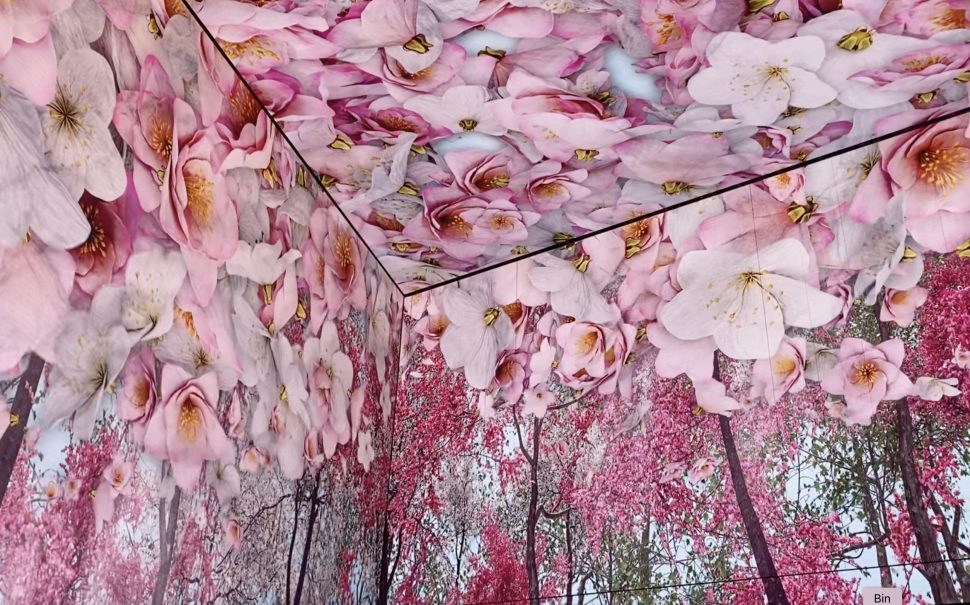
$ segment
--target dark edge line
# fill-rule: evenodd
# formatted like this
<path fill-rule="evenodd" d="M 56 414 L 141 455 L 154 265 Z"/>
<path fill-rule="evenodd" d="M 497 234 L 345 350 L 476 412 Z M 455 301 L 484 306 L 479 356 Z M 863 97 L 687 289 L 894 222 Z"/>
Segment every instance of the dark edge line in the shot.
<path fill-rule="evenodd" d="M 970 107 L 959 110 L 905 127 L 807 160 L 706 193 L 702 195 L 595 230 L 570 239 L 562 243 L 553 244 L 537 250 L 514 256 L 490 265 L 479 267 L 468 272 L 418 289 L 405 294 L 405 297 L 414 296 L 444 286 L 535 256 L 571 246 L 586 239 L 610 232 L 640 221 L 745 187 L 753 185 L 765 180 L 875 144 L 970 112 Z"/>
<path fill-rule="evenodd" d="M 241 73 L 237 67 L 229 58 L 212 33 L 198 15 L 194 8 L 190 6 L 188 0 L 181 0 L 182 5 L 186 7 L 222 57 L 255 100 L 272 125 L 310 174 L 314 180 L 344 219 L 349 227 L 354 233 L 384 273 L 402 296 L 407 296 L 371 247 L 324 185 L 316 171 L 310 167 L 308 163 L 289 138 L 274 116 L 262 102 L 248 81 Z"/>
<path fill-rule="evenodd" d="M 839 574 L 847 572 L 911 566 L 915 568 L 927 565 L 940 564 L 964 561 L 970 561 L 970 557 L 955 559 L 944 559 L 936 561 L 920 561 L 909 563 L 899 563 L 883 566 L 876 565 L 827 570 L 797 572 L 764 576 L 753 576 L 747 577 L 672 584 L 661 584 L 642 587 L 607 590 L 570 594 L 572 595 L 563 594 L 544 596 L 540 597 L 540 601 L 562 598 L 566 596 L 583 597 L 623 593 L 630 593 L 697 586 L 705 586 L 758 581 L 764 578 L 777 578 L 781 579 L 805 576 L 829 574 Z M 466 605 L 497 605 L 509 603 L 529 602 L 528 596 L 514 599 L 470 602 Z"/>

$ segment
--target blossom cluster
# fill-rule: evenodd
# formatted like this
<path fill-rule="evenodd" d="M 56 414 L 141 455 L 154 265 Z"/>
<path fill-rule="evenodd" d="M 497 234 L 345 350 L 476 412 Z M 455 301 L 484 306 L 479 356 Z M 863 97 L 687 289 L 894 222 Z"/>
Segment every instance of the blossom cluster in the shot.
<path fill-rule="evenodd" d="M 931 400 L 960 393 L 951 381 L 905 375 L 903 340 L 879 337 L 833 340 L 860 305 L 872 307 L 879 323 L 911 326 L 928 294 L 919 284 L 927 257 L 970 251 L 970 144 L 966 103 L 970 61 L 966 9 L 951 0 L 718 2 L 714 0 L 373 0 L 349 4 L 325 1 L 9 0 L 0 8 L 0 375 L 17 376 L 33 352 L 53 366 L 34 432 L 68 426 L 82 440 L 94 434 L 104 413 L 123 418 L 140 450 L 168 466 L 175 485 L 189 493 L 205 485 L 227 502 L 239 491 L 239 474 L 273 467 L 293 481 L 333 460 L 367 473 L 376 457 L 375 435 L 390 421 L 395 396 L 407 395 L 407 351 L 461 370 L 482 418 L 520 403 L 523 414 L 541 419 L 563 399 L 593 393 L 628 397 L 642 377 L 689 378 L 700 410 L 727 415 L 777 401 L 814 383 L 830 395 L 829 413 L 851 424 L 868 424 L 885 401 L 917 396 Z M 103 523 L 124 491 L 133 460 L 118 460 L 106 469 L 95 506 Z M 658 88 L 655 97 L 630 92 L 608 67 L 615 56 L 628 57 Z M 720 379 L 722 361 L 740 362 L 751 378 L 744 391 Z M 631 406 L 631 428 L 645 419 L 650 402 Z M 708 460 L 690 471 L 697 481 L 714 472 Z M 499 42 L 478 47 L 482 30 Z"/>

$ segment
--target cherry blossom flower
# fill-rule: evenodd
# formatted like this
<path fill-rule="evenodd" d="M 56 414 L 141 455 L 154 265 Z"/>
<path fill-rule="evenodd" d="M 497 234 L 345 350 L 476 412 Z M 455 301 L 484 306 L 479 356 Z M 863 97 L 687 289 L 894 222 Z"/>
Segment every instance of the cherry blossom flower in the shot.
<path fill-rule="evenodd" d="M 966 192 L 970 190 L 970 180 L 963 175 L 970 165 L 970 138 L 966 137 L 967 117 L 962 115 L 934 123 L 879 143 L 883 171 L 873 171 L 869 178 L 886 178 L 892 188 L 902 199 L 906 228 L 918 243 L 937 252 L 951 252 L 970 236 L 970 207 Z M 890 131 L 915 125 L 920 122 L 944 116 L 949 110 L 945 107 L 934 110 L 909 112 L 888 117 L 878 122 L 879 131 Z"/>
<path fill-rule="evenodd" d="M 691 483 L 700 483 L 711 477 L 717 469 L 717 464 L 711 459 L 705 457 L 697 459 L 687 472 L 687 480 Z"/>
<path fill-rule="evenodd" d="M 235 450 L 220 424 L 213 406 L 218 400 L 218 378 L 211 372 L 195 378 L 177 366 L 165 365 L 162 370 L 160 385 L 160 396 L 161 406 L 149 421 L 145 438 L 145 451 L 161 460 L 168 460 L 171 464 L 176 484 L 185 491 L 191 492 L 196 489 L 203 464 L 207 461 L 228 461 L 233 458 Z"/>
<path fill-rule="evenodd" d="M 122 305 L 122 321 L 126 329 L 141 340 L 149 340 L 163 336 L 173 327 L 175 308 L 174 302 L 186 276 L 186 268 L 181 256 L 176 253 L 152 246 L 131 256 L 126 267 L 124 297 Z"/>
<path fill-rule="evenodd" d="M 102 290 L 95 298 L 89 312 L 75 312 L 65 321 L 63 330 L 57 339 L 57 363 L 50 379 L 49 394 L 41 411 L 40 427 L 46 428 L 74 414 L 73 429 L 84 440 L 91 436 L 105 397 L 115 394 L 116 387 L 115 379 L 122 370 L 132 345 L 132 340 L 123 326 L 111 323 L 119 313 L 109 290 Z"/>
<path fill-rule="evenodd" d="M 2 214 L 0 221 L 0 245 L 11 247 L 19 245 L 30 230 L 48 245 L 62 249 L 72 248 L 83 243 L 90 235 L 90 227 L 84 213 L 76 202 L 80 195 L 73 195 L 44 153 L 41 122 L 34 105 L 18 91 L 0 83 L 0 176 L 0 207 Z"/>
<path fill-rule="evenodd" d="M 771 357 L 778 349 L 784 336 L 786 325 L 807 328 L 822 325 L 841 312 L 842 304 L 838 298 L 815 289 L 805 283 L 809 268 L 809 255 L 797 240 L 784 239 L 750 256 L 713 250 L 693 251 L 685 255 L 679 265 L 678 278 L 683 290 L 660 310 L 659 318 L 666 330 L 678 338 L 692 340 L 712 336 L 717 345 L 726 355 L 738 359 L 761 359 Z"/>
<path fill-rule="evenodd" d="M 373 437 L 370 431 L 361 431 L 358 435 L 357 461 L 364 467 L 365 471 L 369 471 L 372 463 L 375 457 L 375 451 L 373 445 Z"/>
<path fill-rule="evenodd" d="M 879 317 L 880 321 L 892 321 L 902 327 L 909 327 L 914 320 L 916 310 L 925 303 L 928 296 L 928 290 L 918 286 L 908 290 L 887 289 L 884 296 Z"/>
<path fill-rule="evenodd" d="M 110 65 L 102 56 L 90 49 L 80 49 L 62 57 L 59 63 L 57 91 L 42 118 L 47 155 L 60 175 L 71 196 L 77 201 L 84 189 L 101 200 L 115 200 L 124 193 L 127 181 L 122 159 L 111 137 L 108 127 L 111 122 L 115 105 L 114 80 Z"/>
<path fill-rule="evenodd" d="M 466 283 L 459 287 L 449 287 L 441 291 L 440 304 L 450 323 L 441 337 L 440 344 L 441 350 L 448 367 L 455 369 L 464 368 L 465 377 L 473 388 L 486 389 L 495 375 L 495 365 L 499 353 L 513 345 L 514 331 L 511 320 L 492 297 L 490 283 L 475 281 Z"/>
<path fill-rule="evenodd" d="M 615 326 L 580 321 L 561 324 L 556 330 L 556 341 L 562 347 L 563 353 L 556 371 L 563 377 L 563 383 L 572 388 L 584 391 L 597 387 L 598 392 L 605 394 L 614 393 L 619 385 L 620 393 L 627 394 L 630 388 L 628 377 L 621 375 L 634 346 L 637 331 L 634 326 L 622 323 Z"/>
<path fill-rule="evenodd" d="M 546 388 L 542 386 L 528 389 L 522 394 L 523 406 L 522 411 L 525 416 L 531 415 L 541 419 L 544 417 L 550 404 L 555 401 L 555 396 Z"/>
<path fill-rule="evenodd" d="M 150 348 L 142 347 L 134 354 L 129 357 L 122 372 L 122 388 L 118 396 L 117 405 L 119 415 L 133 424 L 136 438 L 139 442 L 143 440 L 145 428 L 156 407 L 158 396 L 155 380 L 155 359 Z"/>
<path fill-rule="evenodd" d="M 507 128 L 497 122 L 490 107 L 489 91 L 483 86 L 466 85 L 449 87 L 442 95 L 419 95 L 405 101 L 404 107 L 416 112 L 433 125 L 445 128 L 454 133 L 475 132 L 489 135 L 500 136 L 506 134 Z"/>
<path fill-rule="evenodd" d="M 764 397 L 769 404 L 776 404 L 785 393 L 797 393 L 804 389 L 805 385 L 804 367 L 805 363 L 806 343 L 803 338 L 785 338 L 776 353 L 769 358 L 757 360 L 754 365 L 752 373 L 752 384 L 750 394 L 751 398 Z"/>
<path fill-rule="evenodd" d="M 939 401 L 944 397 L 954 397 L 961 394 L 962 391 L 958 388 L 960 381 L 956 378 L 946 378 L 918 377 L 915 382 L 912 394 L 925 400 L 930 401 Z"/>
<path fill-rule="evenodd" d="M 900 399 L 910 394 L 914 383 L 900 370 L 905 354 L 903 342 L 898 339 L 889 340 L 874 346 L 861 339 L 849 337 L 843 340 L 839 349 L 839 363 L 824 374 L 821 387 L 831 394 L 843 396 L 846 405 L 844 420 L 849 424 L 869 425 L 881 401 Z"/>
<path fill-rule="evenodd" d="M 215 490 L 218 501 L 222 504 L 229 502 L 233 498 L 239 495 L 241 489 L 240 484 L 240 477 L 236 467 L 232 464 L 226 464 L 219 462 L 215 462 L 208 465 L 207 476 L 207 481 Z"/>
<path fill-rule="evenodd" d="M 958 367 L 962 369 L 970 368 L 970 352 L 962 347 L 962 345 L 958 344 L 954 351 L 952 362 Z"/>
<path fill-rule="evenodd" d="M 229 550 L 235 550 L 239 548 L 242 543 L 243 535 L 242 529 L 238 521 L 234 518 L 229 518 L 224 525 L 224 530 L 223 547 Z"/>
<path fill-rule="evenodd" d="M 0 306 L 5 310 L 0 316 L 0 371 L 6 371 L 14 367 L 27 352 L 33 350 L 47 360 L 54 360 L 56 351 L 56 339 L 70 310 L 68 298 L 75 266 L 68 253 L 46 248 L 35 241 L 13 248 L 0 248 Z"/>
<path fill-rule="evenodd" d="M 613 233 L 605 233 L 582 241 L 580 255 L 572 261 L 545 254 L 536 257 L 537 266 L 528 271 L 529 279 L 538 290 L 549 293 L 549 298 L 552 309 L 561 314 L 580 320 L 596 322 L 608 322 L 616 318 L 616 309 L 608 304 L 600 293 L 613 276 L 615 269 L 624 258 L 625 248 L 623 240 Z"/>
<path fill-rule="evenodd" d="M 821 39 L 809 35 L 776 42 L 769 42 L 744 33 L 726 32 L 718 35 L 708 44 L 707 57 L 711 67 L 703 69 L 688 82 L 688 90 L 695 100 L 710 105 L 730 105 L 735 116 L 750 125 L 767 125 L 775 122 L 789 106 L 812 108 L 821 106 L 833 100 L 838 92 L 815 75 L 825 59 L 825 46 Z"/>
<path fill-rule="evenodd" d="M 708 413 L 730 416 L 733 411 L 741 408 L 740 402 L 732 396 L 726 394 L 726 386 L 721 382 L 710 377 L 698 380 L 692 380 L 695 395 L 698 406 Z"/>

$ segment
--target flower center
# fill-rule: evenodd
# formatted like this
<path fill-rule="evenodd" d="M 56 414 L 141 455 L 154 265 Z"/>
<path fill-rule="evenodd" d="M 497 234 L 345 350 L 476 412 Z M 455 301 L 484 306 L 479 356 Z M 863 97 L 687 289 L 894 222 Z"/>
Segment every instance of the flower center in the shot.
<path fill-rule="evenodd" d="M 765 78 L 769 80 L 783 80 L 787 75 L 787 68 L 776 66 L 768 66 L 765 71 Z"/>
<path fill-rule="evenodd" d="M 240 85 L 235 88 L 229 97 L 229 105 L 233 115 L 241 125 L 253 123 L 257 121 L 260 106 L 254 96 L 244 87 Z"/>
<path fill-rule="evenodd" d="M 152 149 L 166 162 L 171 158 L 173 130 L 171 121 L 156 116 L 152 120 L 149 129 L 149 133 L 148 142 Z"/>
<path fill-rule="evenodd" d="M 73 100 L 69 98 L 62 87 L 58 86 L 54 99 L 48 105 L 48 114 L 54 121 L 58 133 L 65 132 L 72 136 L 76 137 L 80 134 L 82 127 L 82 114 Z"/>
<path fill-rule="evenodd" d="M 499 317 L 500 311 L 498 308 L 493 307 L 486 309 L 483 315 L 483 320 L 486 327 L 490 327 L 496 322 Z"/>
<path fill-rule="evenodd" d="M 187 401 L 182 404 L 179 413 L 177 431 L 184 442 L 191 444 L 196 441 L 202 421 L 202 416 L 201 411 L 195 402 Z"/>
<path fill-rule="evenodd" d="M 867 27 L 861 27 L 841 37 L 837 42 L 837 46 L 844 50 L 854 52 L 867 50 L 872 44 L 873 31 Z"/>
<path fill-rule="evenodd" d="M 588 162 L 594 160 L 599 154 L 599 150 L 585 149 L 578 149 L 574 151 L 577 159 L 581 161 Z"/>
<path fill-rule="evenodd" d="M 228 58 L 234 62 L 243 57 L 248 55 L 260 59 L 270 58 L 275 60 L 279 60 L 279 56 L 266 44 L 264 36 L 255 36 L 249 39 L 239 42 L 231 42 L 219 40 L 219 44 Z"/>
<path fill-rule="evenodd" d="M 458 123 L 461 128 L 465 131 L 471 131 L 475 129 L 478 125 L 478 121 L 470 118 L 466 118 L 459 121 Z"/>
<path fill-rule="evenodd" d="M 150 393 L 150 387 L 147 379 L 143 379 L 137 381 L 134 387 L 132 395 L 132 402 L 138 409 L 143 408 L 147 405 Z"/>
<path fill-rule="evenodd" d="M 187 16 L 187 11 L 186 9 L 180 0 L 165 0 L 164 5 L 166 11 L 170 17 L 173 16 L 180 15 Z"/>
<path fill-rule="evenodd" d="M 764 270 L 760 272 L 745 272 L 738 275 L 738 285 L 739 289 L 744 290 L 752 286 L 756 285 L 760 286 L 760 279 L 765 274 Z"/>
<path fill-rule="evenodd" d="M 353 253 L 350 239 L 346 232 L 338 231 L 333 247 L 333 252 L 342 269 L 347 269 L 353 265 Z"/>
<path fill-rule="evenodd" d="M 861 170 L 861 177 L 860 181 L 865 180 L 869 175 L 874 167 L 878 165 L 881 160 L 881 155 L 878 150 L 869 150 L 860 163 L 859 166 Z"/>
<path fill-rule="evenodd" d="M 900 62 L 908 72 L 920 72 L 933 65 L 945 65 L 949 62 L 949 57 L 938 55 L 927 55 L 903 60 Z"/>
<path fill-rule="evenodd" d="M 776 374 L 785 375 L 791 374 L 796 368 L 796 364 L 795 360 L 789 357 L 782 357 L 774 360 L 774 371 Z"/>
<path fill-rule="evenodd" d="M 878 367 L 874 362 L 869 361 L 855 366 L 851 382 L 857 385 L 861 384 L 867 388 L 871 389 L 877 380 L 881 372 Z"/>
<path fill-rule="evenodd" d="M 185 184 L 188 208 L 196 220 L 201 224 L 207 224 L 212 217 L 213 211 L 213 183 L 203 176 L 194 174 L 190 174 L 185 177 Z"/>
<path fill-rule="evenodd" d="M 598 333 L 595 331 L 588 331 L 577 341 L 577 349 L 580 354 L 587 354 L 592 351 L 598 340 Z"/>
<path fill-rule="evenodd" d="M 403 117 L 395 115 L 386 115 L 378 118 L 379 124 L 388 130 L 414 132 L 415 126 L 410 121 Z"/>
<path fill-rule="evenodd" d="M 550 183 L 543 183 L 538 185 L 533 188 L 534 195 L 541 197 L 556 197 L 566 192 L 565 186 L 559 183 L 554 182 Z"/>
<path fill-rule="evenodd" d="M 78 252 L 83 255 L 91 254 L 92 255 L 96 254 L 105 257 L 107 248 L 107 238 L 103 223 L 99 220 L 100 218 L 99 210 L 94 203 L 86 199 L 80 201 L 80 205 L 91 227 L 89 235 L 86 241 L 79 247 Z"/>
<path fill-rule="evenodd" d="M 940 16 L 932 18 L 931 22 L 936 25 L 942 30 L 963 29 L 967 28 L 968 22 L 965 10 L 953 8 L 946 8 Z"/>
<path fill-rule="evenodd" d="M 919 153 L 918 157 L 919 167 L 919 178 L 934 186 L 944 195 L 957 186 L 963 179 L 962 169 L 970 159 L 966 149 L 962 147 L 955 146 L 941 149 L 927 149 Z"/>

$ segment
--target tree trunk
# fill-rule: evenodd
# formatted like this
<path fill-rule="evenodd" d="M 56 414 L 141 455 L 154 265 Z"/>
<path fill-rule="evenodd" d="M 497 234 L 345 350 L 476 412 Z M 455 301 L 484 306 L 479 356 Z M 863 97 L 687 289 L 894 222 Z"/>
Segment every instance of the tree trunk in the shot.
<path fill-rule="evenodd" d="M 388 605 L 391 580 L 390 568 L 391 564 L 390 559 L 392 544 L 389 528 L 390 520 L 388 511 L 384 516 L 384 523 L 382 537 L 380 571 L 378 579 L 378 605 Z"/>
<path fill-rule="evenodd" d="M 893 587 L 893 581 L 887 551 L 884 541 L 879 539 L 884 534 L 870 489 L 870 484 L 866 471 L 866 466 L 863 460 L 857 443 L 853 439 L 853 448 L 856 458 L 854 466 L 856 477 L 861 493 L 863 507 L 867 528 L 873 540 L 878 540 L 874 545 L 880 576 L 880 583 L 882 587 Z"/>
<path fill-rule="evenodd" d="M 718 419 L 730 471 L 732 483 L 744 525 L 764 588 L 768 605 L 788 605 L 789 601 L 783 585 L 778 575 L 758 516 L 749 495 L 740 460 L 728 417 L 719 414 Z"/>
<path fill-rule="evenodd" d="M 769 605 L 788 605 L 789 601 L 782 582 L 778 574 L 764 535 L 762 525 L 750 498 L 730 423 L 730 417 L 719 415 L 718 419 L 733 486 L 745 529 Z M 714 380 L 720 380 L 717 353 L 715 353 L 713 376 Z"/>
<path fill-rule="evenodd" d="M 955 511 L 953 531 L 948 527 L 945 521 L 944 511 L 932 495 L 929 501 L 934 512 L 943 522 L 941 528 L 943 536 L 944 545 L 959 586 L 962 599 L 965 603 L 970 602 L 970 575 L 966 570 L 964 558 L 959 551 L 957 540 L 960 525 L 961 509 L 958 505 Z"/>
<path fill-rule="evenodd" d="M 572 544 L 571 523 L 571 511 L 567 510 L 565 518 L 566 525 L 565 528 L 565 534 L 567 553 L 567 596 L 566 605 L 572 605 L 574 574 L 574 565 Z"/>
<path fill-rule="evenodd" d="M 930 586 L 934 601 L 939 604 L 952 603 L 959 601 L 952 579 L 947 569 L 937 542 L 936 531 L 930 523 L 915 463 L 915 448 L 913 436 L 913 423 L 910 408 L 906 397 L 895 401 L 896 421 L 895 425 L 898 447 L 898 456 L 905 500 L 916 540 L 918 550 L 922 564 L 917 567 L 926 578 Z M 891 336 L 889 326 L 880 320 L 879 325 L 879 334 L 882 341 L 889 340 Z"/>
<path fill-rule="evenodd" d="M 302 490 L 298 485 L 294 499 L 294 515 L 286 569 L 286 602 L 288 605 L 291 601 L 291 581 L 293 556 L 298 526 Z"/>
<path fill-rule="evenodd" d="M 526 558 L 526 564 L 529 587 L 529 593 L 530 605 L 539 605 L 539 581 L 536 554 L 536 532 L 539 515 L 538 506 L 538 467 L 539 445 L 541 422 L 538 418 L 534 420 L 531 459 L 530 495 L 527 525 Z"/>
<path fill-rule="evenodd" d="M 299 605 L 301 602 L 303 590 L 309 564 L 310 555 L 314 530 L 318 512 L 318 493 L 320 478 L 320 471 L 318 471 L 315 478 L 308 521 L 306 537 L 301 560 L 301 567 L 294 595 L 293 605 Z"/>
<path fill-rule="evenodd" d="M 909 405 L 905 398 L 895 401 L 896 414 L 896 428 L 898 444 L 898 455 L 905 500 L 916 540 L 918 550 L 922 563 L 918 567 L 926 578 L 930 586 L 934 601 L 939 604 L 954 603 L 959 601 L 952 579 L 946 568 L 937 540 L 936 531 L 930 523 L 914 461 L 913 423 Z"/>
<path fill-rule="evenodd" d="M 1 506 L 25 435 L 26 427 L 34 402 L 36 390 L 45 365 L 45 361 L 36 354 L 32 354 L 25 370 L 20 379 L 10 411 L 11 417 L 11 423 L 0 439 L 0 504 Z"/>
<path fill-rule="evenodd" d="M 178 515 L 180 502 L 181 490 L 176 486 L 168 514 L 168 519 L 164 520 L 164 513 L 160 511 L 160 523 L 165 523 L 165 533 L 162 539 L 162 547 L 158 573 L 152 597 L 152 605 L 163 605 L 171 569 L 171 565 L 174 555 L 175 537 L 178 521 Z M 164 501 L 161 506 L 164 510 Z"/>

